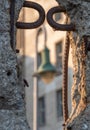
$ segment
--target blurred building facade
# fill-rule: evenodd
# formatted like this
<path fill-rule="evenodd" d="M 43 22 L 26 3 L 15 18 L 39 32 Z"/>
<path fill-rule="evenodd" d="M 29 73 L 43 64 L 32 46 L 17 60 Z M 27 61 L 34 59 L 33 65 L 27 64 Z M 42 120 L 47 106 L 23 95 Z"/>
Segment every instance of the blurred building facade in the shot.
<path fill-rule="evenodd" d="M 64 46 L 65 42 L 66 32 L 59 31 L 55 31 L 54 29 L 50 27 L 46 20 L 44 24 L 47 32 L 47 47 L 49 48 L 50 52 L 50 57 L 52 64 L 56 66 L 58 72 L 59 71 L 60 72 L 58 76 L 56 77 L 55 77 L 54 81 L 49 84 L 45 85 L 41 79 L 38 79 L 38 104 L 39 108 L 38 126 L 38 130 L 60 130 L 62 127 L 63 122 L 62 103 L 62 66 L 63 56 Z M 25 99 L 26 103 L 26 113 L 28 122 L 32 130 L 33 128 L 33 109 L 34 111 L 33 104 L 33 92 L 34 94 L 33 88 L 34 84 L 32 74 L 33 76 L 34 70 L 35 53 L 36 41 L 36 36 L 38 29 L 34 29 L 30 30 L 18 30 L 17 41 L 17 48 L 20 49 L 20 53 L 22 57 L 24 54 L 24 77 L 27 81 L 29 85 L 29 87 L 25 87 L 25 91 L 26 95 Z M 38 14 L 35 10 L 26 8 L 22 10 L 20 16 L 20 20 L 29 21 L 27 22 L 31 21 L 31 22 L 38 18 Z M 70 97 L 72 81 L 72 66 L 71 55 L 69 55 L 69 65 L 68 84 L 68 96 L 69 94 L 68 102 L 69 112 L 71 109 L 71 104 L 70 106 L 71 101 Z M 38 3 L 42 5 L 46 12 L 52 7 L 58 5 L 56 1 L 54 0 L 48 0 L 50 1 L 42 0 L 31 0 Z M 41 61 L 41 51 L 43 50 L 44 46 L 44 37 L 43 32 L 41 32 L 38 38 L 39 39 L 38 44 L 38 66 L 40 65 Z M 60 23 L 64 23 L 65 21 L 65 16 L 59 14 L 59 13 L 54 16 L 54 17 L 56 21 Z"/>

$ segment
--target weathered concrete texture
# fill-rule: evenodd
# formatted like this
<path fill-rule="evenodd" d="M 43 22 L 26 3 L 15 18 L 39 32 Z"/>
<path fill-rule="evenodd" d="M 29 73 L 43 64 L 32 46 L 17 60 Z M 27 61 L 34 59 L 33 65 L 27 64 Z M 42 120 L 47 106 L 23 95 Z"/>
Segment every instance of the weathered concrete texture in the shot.
<path fill-rule="evenodd" d="M 79 38 L 81 34 L 81 38 L 83 35 L 88 35 L 86 34 L 90 35 L 90 23 L 87 21 L 90 21 L 90 1 L 88 2 L 85 0 L 62 0 L 64 1 L 60 0 L 55 0 L 58 1 L 59 4 L 63 6 L 66 10 L 68 15 L 69 15 L 70 19 L 70 20 L 73 24 L 74 22 L 77 30 L 78 35 L 79 33 Z"/>
<path fill-rule="evenodd" d="M 67 122 L 68 126 L 72 128 L 72 130 L 76 130 L 74 129 L 81 130 L 89 130 L 90 128 L 90 117 L 89 113 L 90 109 L 90 90 L 89 92 L 90 88 L 89 86 L 90 82 L 90 79 L 88 82 L 87 78 L 89 78 L 89 75 L 90 71 L 89 73 L 90 62 L 87 61 L 90 61 L 90 56 L 89 56 L 90 54 L 88 53 L 84 53 L 86 52 L 85 43 L 84 41 L 83 43 L 83 40 L 79 42 L 82 43 L 78 45 L 81 45 L 76 47 L 76 46 L 72 40 L 72 44 L 71 42 L 72 49 L 73 63 L 74 63 L 73 68 L 74 66 L 74 71 L 73 80 L 74 78 L 72 89 L 72 111 L 70 116 Z M 88 127 L 86 127 L 87 124 Z M 85 127 L 84 125 L 85 124 Z"/>
<path fill-rule="evenodd" d="M 88 86 L 87 89 L 87 102 L 90 103 L 90 51 L 88 51 L 87 59 L 86 64 L 86 69 L 87 67 L 86 72 L 86 86 Z M 88 44 L 90 47 L 90 37 L 88 37 L 88 42 L 89 40 Z"/>
<path fill-rule="evenodd" d="M 29 129 L 26 119 L 25 120 L 25 115 L 23 111 L 21 110 L 15 110 L 17 111 L 13 110 L 0 110 L 0 130 L 29 130 Z"/>
<path fill-rule="evenodd" d="M 90 130 L 90 105 L 88 104 L 85 110 L 82 112 L 76 117 L 74 119 L 69 125 L 68 123 L 68 128 L 72 128 L 71 129 L 72 130 L 76 130 L 74 129 L 81 130 Z M 69 130 L 69 129 L 68 129 L 68 130 Z"/>
<path fill-rule="evenodd" d="M 90 5 L 90 1 L 84 0 L 57 0 L 59 4 L 63 6 L 65 8 L 70 19 L 70 22 L 75 24 L 75 26 L 76 30 L 70 34 L 71 45 L 72 49 L 73 68 L 74 72 L 73 78 L 72 95 L 72 111 L 70 116 L 67 122 L 68 126 L 70 126 L 72 130 L 76 130 L 74 129 L 81 130 L 90 130 L 90 113 L 89 115 L 90 109 L 90 53 L 88 52 L 87 51 L 87 46 L 89 45 L 90 41 Z"/>
<path fill-rule="evenodd" d="M 19 70 L 19 66 L 17 60 L 16 53 L 11 49 L 10 42 L 10 2 L 12 1 L 6 0 L 0 0 L 0 130 L 28 130 L 30 129 L 27 123 L 25 115 L 25 109 L 24 92 L 24 88 L 22 78 L 21 74 Z M 18 0 L 20 1 L 16 1 L 15 16 L 15 20 L 17 19 L 20 9 L 24 1 L 22 0 Z"/>
<path fill-rule="evenodd" d="M 0 95 L 0 108 L 5 108 L 5 109 L 9 107 L 11 108 L 9 109 L 15 109 L 15 107 L 19 109 L 18 107 L 23 107 L 23 100 L 22 96 L 23 97 L 21 89 L 24 87 L 18 85 L 19 81 L 17 73 L 17 62 L 15 53 L 11 50 L 10 43 L 9 33 L 7 32 L 8 33 L 4 33 L 0 34 L 0 49 L 1 47 L 0 56 L 0 90 L 1 88 Z"/>
<path fill-rule="evenodd" d="M 9 31 L 10 29 L 10 22 L 9 24 L 10 20 L 9 11 L 10 6 L 8 1 L 2 0 L 0 0 L 0 20 L 1 18 L 0 23 L 0 32 L 3 31 L 1 32 L 5 31 Z"/>

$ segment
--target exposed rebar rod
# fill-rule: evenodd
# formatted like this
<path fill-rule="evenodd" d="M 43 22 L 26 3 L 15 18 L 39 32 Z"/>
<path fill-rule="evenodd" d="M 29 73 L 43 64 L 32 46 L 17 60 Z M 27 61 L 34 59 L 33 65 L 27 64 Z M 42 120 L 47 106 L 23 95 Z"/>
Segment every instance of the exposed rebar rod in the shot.
<path fill-rule="evenodd" d="M 66 10 L 63 8 L 59 6 L 57 6 L 52 8 L 48 11 L 47 16 L 47 20 L 50 26 L 57 30 L 64 31 L 74 31 L 75 29 L 75 25 L 71 23 L 72 24 L 60 24 L 56 23 L 54 19 L 53 20 L 53 15 L 56 13 L 63 13 L 61 12 L 66 13 Z"/>
<path fill-rule="evenodd" d="M 43 25 L 43 23 L 45 19 L 45 12 L 41 5 L 38 4 L 34 2 L 29 1 L 25 1 L 23 5 L 23 7 L 33 8 L 34 9 L 38 11 L 39 13 L 39 17 L 37 21 L 31 23 L 19 22 L 16 23 L 16 27 L 22 29 L 33 29 L 39 27 L 42 23 Z"/>
<path fill-rule="evenodd" d="M 64 124 L 68 118 L 68 61 L 69 53 L 69 49 L 70 43 L 68 33 L 67 33 L 65 47 L 64 52 L 63 65 L 63 82 L 62 86 L 63 98 L 63 112 Z"/>
<path fill-rule="evenodd" d="M 69 33 L 67 33 L 65 46 L 64 53 L 63 68 L 63 80 L 62 89 L 63 95 L 62 93 L 63 97 L 63 114 L 64 122 L 63 127 L 64 125 L 63 129 L 65 129 L 65 122 L 67 121 L 68 117 L 68 64 L 69 50 L 70 42 L 69 37 Z M 67 24 L 68 22 L 68 16 L 66 19 L 66 24 L 60 24 L 56 23 L 53 19 L 53 15 L 56 13 L 66 13 L 66 10 L 63 8 L 59 6 L 55 7 L 54 7 L 49 10 L 47 14 L 47 20 L 51 27 L 52 27 L 57 30 L 62 31 L 74 31 L 75 29 L 75 25 L 73 24 Z"/>
<path fill-rule="evenodd" d="M 14 33 L 14 24 L 15 10 L 15 0 L 11 0 L 10 7 L 10 28 L 11 26 L 10 33 L 10 39 L 11 37 L 10 41 L 11 47 L 14 51 L 15 46 L 14 48 L 15 44 Z"/>

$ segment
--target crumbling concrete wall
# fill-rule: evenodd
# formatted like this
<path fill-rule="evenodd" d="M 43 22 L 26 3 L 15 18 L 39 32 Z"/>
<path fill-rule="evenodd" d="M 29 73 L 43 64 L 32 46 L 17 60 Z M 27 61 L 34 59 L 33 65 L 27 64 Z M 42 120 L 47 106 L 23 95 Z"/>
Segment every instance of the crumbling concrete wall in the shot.
<path fill-rule="evenodd" d="M 57 0 L 59 4 L 65 8 L 67 12 L 70 22 L 75 24 L 76 31 L 70 33 L 70 38 L 72 51 L 73 67 L 74 72 L 73 79 L 72 94 L 71 92 L 72 100 L 72 111 L 67 123 L 68 130 L 76 130 L 74 129 L 81 130 L 90 130 L 90 53 L 88 50 L 90 42 L 90 1 L 88 0 Z"/>
<path fill-rule="evenodd" d="M 14 51 L 13 50 L 10 45 L 10 3 L 13 1 L 11 0 L 0 0 L 0 130 L 30 130 L 29 126 L 28 125 L 26 120 L 25 109 L 24 93 L 24 89 L 23 82 L 21 76 L 18 76 L 21 74 L 18 74 L 18 65 L 17 61 L 16 52 Z M 24 0 L 15 0 L 15 23 L 18 17 L 19 12 L 23 4 Z"/>

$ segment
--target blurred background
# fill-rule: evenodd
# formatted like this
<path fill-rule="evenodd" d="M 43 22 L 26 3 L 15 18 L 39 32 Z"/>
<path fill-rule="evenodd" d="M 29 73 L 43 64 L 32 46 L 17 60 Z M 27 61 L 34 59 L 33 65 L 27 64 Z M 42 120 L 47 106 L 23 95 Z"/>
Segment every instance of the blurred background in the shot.
<path fill-rule="evenodd" d="M 41 52 L 44 48 L 44 32 L 42 31 L 39 33 L 38 38 L 38 44 L 36 41 L 37 33 L 39 28 L 41 28 L 43 25 L 38 28 L 37 29 L 23 30 L 18 29 L 17 34 L 17 47 L 20 51 L 18 55 L 18 59 L 23 65 L 23 76 L 28 85 L 25 85 L 25 92 L 26 98 L 25 96 L 26 108 L 26 113 L 28 122 L 32 130 L 58 130 L 62 129 L 63 119 L 62 99 L 62 67 L 63 57 L 64 47 L 66 36 L 66 32 L 60 31 L 56 31 L 51 27 L 49 25 L 45 19 L 44 25 L 46 32 L 47 36 L 47 40 L 46 44 L 48 48 L 50 51 L 50 59 L 51 63 L 55 66 L 58 72 L 58 74 L 51 83 L 47 84 L 46 84 L 39 78 L 37 78 L 37 84 L 35 84 L 35 81 L 33 76 L 32 76 L 35 70 L 34 68 L 35 66 L 36 61 L 35 55 L 36 57 L 36 43 L 38 48 L 37 57 L 37 64 L 38 68 L 41 63 Z M 19 20 L 19 21 L 30 22 L 34 22 L 39 16 L 37 11 L 33 9 L 29 8 L 23 8 L 20 13 Z M 69 60 L 68 65 L 69 63 L 68 72 L 68 104 L 69 112 L 70 114 L 71 106 L 71 100 L 70 98 L 72 82 L 72 77 L 73 73 L 72 66 L 71 55 L 69 55 Z M 47 3 L 47 0 L 33 0 L 32 1 L 41 4 L 44 9 L 46 13 L 49 9 L 58 5 L 58 3 L 54 0 L 49 0 Z M 34 106 L 34 97 L 34 93 L 36 93 L 34 89 L 35 85 L 37 85 L 37 96 L 38 110 L 38 114 L 36 114 L 38 120 L 36 123 L 34 120 L 34 115 L 33 115 L 35 107 Z M 64 15 L 65 14 L 57 13 L 53 16 L 55 20 L 55 21 L 59 23 L 64 23 L 66 18 Z M 34 129 L 34 126 L 36 126 L 36 129 Z M 70 47 L 70 51 L 71 53 L 71 49 Z"/>

